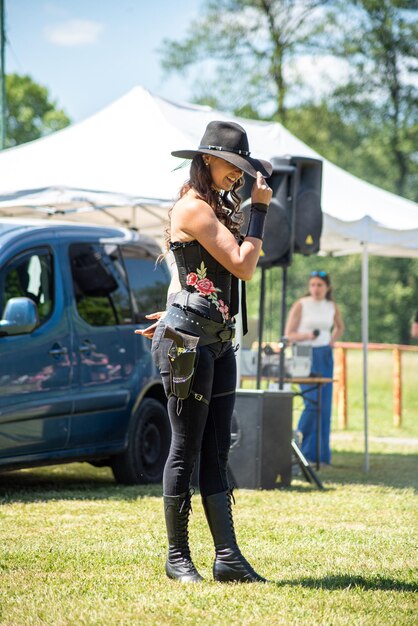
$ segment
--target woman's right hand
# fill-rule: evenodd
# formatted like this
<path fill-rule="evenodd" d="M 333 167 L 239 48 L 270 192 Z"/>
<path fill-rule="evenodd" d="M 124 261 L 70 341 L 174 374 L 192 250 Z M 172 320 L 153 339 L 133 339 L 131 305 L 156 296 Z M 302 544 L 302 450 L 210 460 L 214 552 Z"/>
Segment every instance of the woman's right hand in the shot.
<path fill-rule="evenodd" d="M 272 189 L 268 185 L 265 179 L 260 172 L 257 172 L 257 177 L 253 185 L 251 195 L 251 200 L 253 204 L 259 203 L 269 205 L 272 197 Z"/>
<path fill-rule="evenodd" d="M 134 330 L 135 334 L 139 334 L 151 340 L 153 337 L 156 328 L 158 324 L 158 320 L 150 326 L 144 329 L 140 329 Z M 153 320 L 151 319 L 159 320 L 163 317 L 165 312 L 160 311 L 144 316 L 148 319 Z"/>

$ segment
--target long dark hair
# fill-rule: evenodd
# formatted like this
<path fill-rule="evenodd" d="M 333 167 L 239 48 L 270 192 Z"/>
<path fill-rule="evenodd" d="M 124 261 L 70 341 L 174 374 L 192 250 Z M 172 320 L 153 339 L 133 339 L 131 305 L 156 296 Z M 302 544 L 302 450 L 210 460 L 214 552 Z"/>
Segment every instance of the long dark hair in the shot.
<path fill-rule="evenodd" d="M 193 158 L 191 162 L 189 179 L 181 186 L 177 200 L 181 198 L 192 188 L 197 193 L 198 197 L 208 203 L 214 211 L 217 218 L 238 238 L 240 234 L 240 227 L 243 219 L 240 207 L 242 199 L 237 193 L 244 183 L 243 176 L 237 180 L 229 192 L 223 191 L 219 192 L 213 188 L 213 183 L 209 168 L 205 165 L 202 155 L 198 154 Z M 172 206 L 168 213 L 168 223 L 165 232 L 165 240 L 166 248 L 169 249 L 170 237 L 171 216 Z"/>

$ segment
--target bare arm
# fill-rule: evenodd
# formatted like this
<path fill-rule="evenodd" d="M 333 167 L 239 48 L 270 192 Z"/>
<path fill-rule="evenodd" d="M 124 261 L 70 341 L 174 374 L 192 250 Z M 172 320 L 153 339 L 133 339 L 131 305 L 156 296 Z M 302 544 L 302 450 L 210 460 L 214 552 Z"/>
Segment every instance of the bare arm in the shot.
<path fill-rule="evenodd" d="M 344 331 L 345 327 L 339 308 L 335 303 L 335 310 L 334 323 L 332 332 L 331 336 L 330 345 L 333 346 L 334 342 L 338 340 L 342 335 Z"/>
<path fill-rule="evenodd" d="M 413 321 L 411 329 L 411 334 L 412 338 L 418 338 L 418 322 Z"/>
<path fill-rule="evenodd" d="M 238 278 L 249 281 L 254 272 L 260 255 L 262 243 L 261 239 L 247 236 L 240 247 L 234 236 L 217 218 L 211 207 L 205 201 L 186 195 L 176 203 L 173 209 L 171 219 L 171 239 L 182 241 L 196 239 L 217 261 Z M 252 203 L 269 204 L 273 192 L 266 184 L 261 174 L 257 172 L 257 178 L 252 189 Z"/>

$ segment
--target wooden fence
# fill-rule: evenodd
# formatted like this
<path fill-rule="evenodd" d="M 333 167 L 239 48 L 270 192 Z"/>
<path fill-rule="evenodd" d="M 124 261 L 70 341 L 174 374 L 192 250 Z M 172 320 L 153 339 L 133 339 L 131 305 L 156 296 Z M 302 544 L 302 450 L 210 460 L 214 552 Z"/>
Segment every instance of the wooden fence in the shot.
<path fill-rule="evenodd" d="M 363 350 L 363 344 L 352 342 L 336 342 L 334 351 L 335 359 L 334 373 L 336 381 L 334 385 L 334 401 L 337 406 L 338 426 L 343 429 L 348 427 L 347 392 L 347 354 L 348 350 Z M 392 378 L 393 398 L 393 420 L 395 428 L 402 426 L 402 353 L 407 351 L 414 352 L 418 352 L 418 346 L 412 346 L 395 344 L 373 343 L 368 343 L 368 350 L 388 350 L 392 351 L 393 359 L 393 374 Z"/>

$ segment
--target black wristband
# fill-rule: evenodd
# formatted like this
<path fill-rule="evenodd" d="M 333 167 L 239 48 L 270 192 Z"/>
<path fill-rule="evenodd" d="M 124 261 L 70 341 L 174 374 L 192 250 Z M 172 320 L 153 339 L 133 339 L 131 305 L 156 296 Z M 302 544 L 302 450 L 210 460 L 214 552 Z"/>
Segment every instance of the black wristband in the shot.
<path fill-rule="evenodd" d="M 267 212 L 268 208 L 269 205 L 261 203 L 252 203 L 251 206 L 251 210 L 256 210 L 265 213 Z"/>
<path fill-rule="evenodd" d="M 264 233 L 264 227 L 265 221 L 267 214 L 268 205 L 259 203 L 251 204 L 251 209 L 249 222 L 246 235 L 248 237 L 252 237 L 257 238 L 262 240 Z"/>

